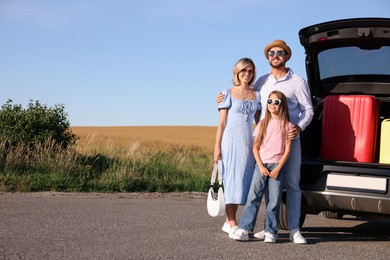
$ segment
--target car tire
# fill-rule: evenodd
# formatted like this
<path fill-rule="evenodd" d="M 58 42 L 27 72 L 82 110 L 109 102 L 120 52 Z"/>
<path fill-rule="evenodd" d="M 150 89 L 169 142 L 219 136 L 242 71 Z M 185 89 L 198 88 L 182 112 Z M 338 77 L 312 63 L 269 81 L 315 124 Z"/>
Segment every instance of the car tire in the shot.
<path fill-rule="evenodd" d="M 278 224 L 279 229 L 284 230 L 288 230 L 287 215 L 287 206 L 285 200 L 282 200 L 280 207 L 279 220 L 279 226 Z M 306 217 L 306 213 L 302 210 L 303 207 L 304 209 L 304 204 L 303 206 L 304 201 L 302 199 L 301 213 L 300 218 L 300 227 L 301 229 L 303 225 Z"/>
<path fill-rule="evenodd" d="M 337 211 L 323 211 L 322 213 L 325 218 L 330 219 L 342 219 L 344 215 L 344 214 L 341 213 Z"/>

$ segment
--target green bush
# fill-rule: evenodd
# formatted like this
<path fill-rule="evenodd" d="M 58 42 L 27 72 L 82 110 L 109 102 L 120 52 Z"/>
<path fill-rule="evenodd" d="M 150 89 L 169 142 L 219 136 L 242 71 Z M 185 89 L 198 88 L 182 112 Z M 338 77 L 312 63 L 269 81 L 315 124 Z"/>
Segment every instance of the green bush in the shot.
<path fill-rule="evenodd" d="M 14 102 L 10 99 L 1 107 L 0 114 L 0 141 L 5 142 L 8 146 L 13 147 L 23 144 L 32 147 L 39 143 L 44 143 L 49 140 L 55 144 L 65 148 L 75 144 L 77 137 L 70 130 L 70 124 L 65 113 L 63 105 L 56 105 L 53 107 L 47 107 L 46 105 L 42 105 L 39 101 L 30 101 L 27 108 L 25 109 L 20 105 L 11 103 Z"/>

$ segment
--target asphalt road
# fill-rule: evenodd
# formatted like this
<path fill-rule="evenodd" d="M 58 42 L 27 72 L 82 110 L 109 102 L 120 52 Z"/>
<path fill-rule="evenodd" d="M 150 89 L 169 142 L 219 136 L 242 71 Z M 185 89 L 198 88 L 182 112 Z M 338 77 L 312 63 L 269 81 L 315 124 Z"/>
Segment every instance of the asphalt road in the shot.
<path fill-rule="evenodd" d="M 374 221 L 359 220 L 351 216 L 345 216 L 343 220 L 330 220 L 322 216 L 308 215 L 302 232 L 308 241 L 308 245 L 298 245 L 288 241 L 288 233 L 281 230 L 277 244 L 267 244 L 259 240 L 252 240 L 248 242 L 240 242 L 229 239 L 227 235 L 221 231 L 224 217 L 213 218 L 208 216 L 206 209 L 206 193 L 150 194 L 118 193 L 112 194 L 47 193 L 0 193 L 0 259 L 268 259 L 390 259 L 390 220 Z M 262 209 L 257 222 L 262 226 L 264 213 Z"/>

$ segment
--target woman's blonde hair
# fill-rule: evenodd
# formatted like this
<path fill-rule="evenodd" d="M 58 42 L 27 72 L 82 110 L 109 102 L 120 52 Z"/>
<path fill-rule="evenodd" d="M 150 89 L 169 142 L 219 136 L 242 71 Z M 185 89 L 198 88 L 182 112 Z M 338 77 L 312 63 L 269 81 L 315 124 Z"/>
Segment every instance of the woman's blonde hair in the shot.
<path fill-rule="evenodd" d="M 239 79 L 238 74 L 244 69 L 250 65 L 252 65 L 253 69 L 253 74 L 252 78 L 249 82 L 248 84 L 252 89 L 252 86 L 256 78 L 256 68 L 254 62 L 249 58 L 241 58 L 241 59 L 237 61 L 234 67 L 233 74 L 233 80 L 232 80 L 234 85 L 237 86 L 241 85 L 241 81 Z"/>
<path fill-rule="evenodd" d="M 285 95 L 281 92 L 276 90 L 274 91 L 273 91 L 269 94 L 268 98 L 273 94 L 277 96 L 277 97 L 281 102 L 279 106 L 280 108 L 279 112 L 280 126 L 282 133 L 283 136 L 287 137 L 287 131 L 288 123 L 290 122 L 287 99 Z M 262 121 L 261 119 L 259 132 L 255 140 L 255 144 L 256 144 L 260 147 L 264 139 L 269 122 L 271 119 L 271 114 L 268 109 L 268 103 L 265 109 L 265 116 L 263 120 Z"/>

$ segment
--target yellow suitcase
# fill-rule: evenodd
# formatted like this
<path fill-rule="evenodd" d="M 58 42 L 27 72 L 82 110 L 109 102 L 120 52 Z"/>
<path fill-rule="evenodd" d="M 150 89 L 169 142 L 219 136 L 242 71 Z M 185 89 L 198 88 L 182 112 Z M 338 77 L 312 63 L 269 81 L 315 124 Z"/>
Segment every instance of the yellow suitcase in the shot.
<path fill-rule="evenodd" d="M 381 163 L 385 163 L 390 164 L 390 119 L 385 119 L 382 123 L 381 127 L 380 146 L 380 155 L 379 162 Z"/>

